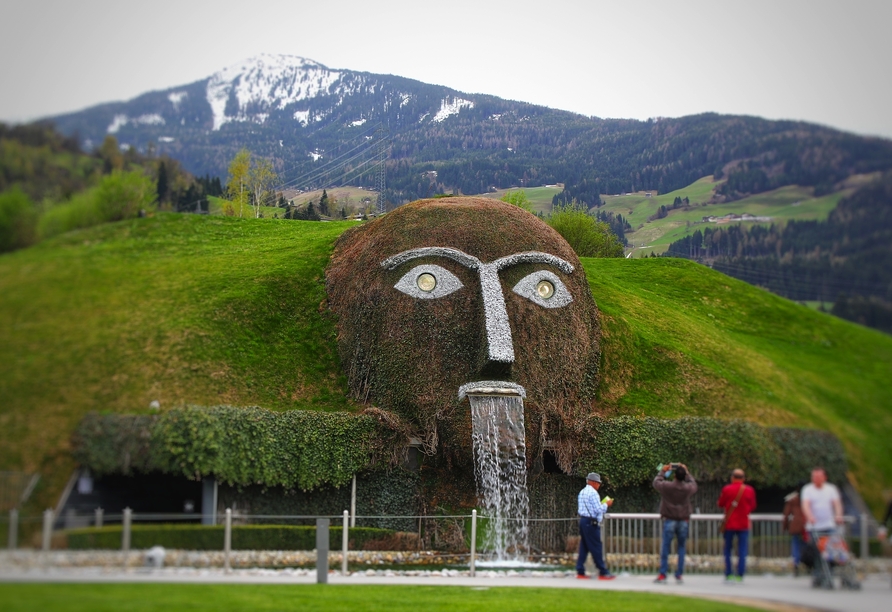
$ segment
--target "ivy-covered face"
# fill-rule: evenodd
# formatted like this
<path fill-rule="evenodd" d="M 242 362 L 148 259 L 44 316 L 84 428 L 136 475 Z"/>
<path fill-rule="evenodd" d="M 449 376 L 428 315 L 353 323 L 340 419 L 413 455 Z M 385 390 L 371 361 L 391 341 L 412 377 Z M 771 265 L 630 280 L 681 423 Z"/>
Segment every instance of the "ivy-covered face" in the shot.
<path fill-rule="evenodd" d="M 454 261 L 479 275 L 479 290 L 483 305 L 485 336 L 482 340 L 485 366 L 479 374 L 504 374 L 510 379 L 510 367 L 516 361 L 510 322 L 499 274 L 502 270 L 522 264 L 541 264 L 542 268 L 527 274 L 513 286 L 512 291 L 543 308 L 561 308 L 573 302 L 572 294 L 557 275 L 549 268 L 569 274 L 573 274 L 574 266 L 560 257 L 536 251 L 511 254 L 488 263 L 457 249 L 449 247 L 425 247 L 405 251 L 384 260 L 381 264 L 386 270 L 394 270 L 409 262 L 422 259 L 442 258 Z M 441 299 L 466 287 L 451 271 L 435 264 L 417 264 L 405 273 L 393 288 L 415 299 Z M 512 380 L 488 381 L 475 380 L 464 383 L 457 389 L 460 400 L 468 393 L 493 390 L 526 396 L 525 389 Z"/>
<path fill-rule="evenodd" d="M 325 278 L 331 307 L 338 316 L 338 347 L 353 396 L 396 413 L 422 429 L 424 434 L 450 438 L 449 430 L 465 427 L 468 404 L 463 395 L 497 390 L 526 396 L 526 409 L 562 419 L 595 393 L 599 358 L 596 308 L 578 259 L 566 241 L 536 217 L 516 207 L 488 199 L 448 198 L 413 202 L 340 237 Z"/>

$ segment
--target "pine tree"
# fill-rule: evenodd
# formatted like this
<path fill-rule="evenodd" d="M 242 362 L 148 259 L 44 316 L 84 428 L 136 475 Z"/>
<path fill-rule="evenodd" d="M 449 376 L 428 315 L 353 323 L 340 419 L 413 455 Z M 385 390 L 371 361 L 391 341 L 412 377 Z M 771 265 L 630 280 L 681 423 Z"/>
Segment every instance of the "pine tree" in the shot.
<path fill-rule="evenodd" d="M 170 192 L 166 163 L 162 160 L 159 164 L 156 187 L 157 196 L 159 203 L 167 202 Z"/>

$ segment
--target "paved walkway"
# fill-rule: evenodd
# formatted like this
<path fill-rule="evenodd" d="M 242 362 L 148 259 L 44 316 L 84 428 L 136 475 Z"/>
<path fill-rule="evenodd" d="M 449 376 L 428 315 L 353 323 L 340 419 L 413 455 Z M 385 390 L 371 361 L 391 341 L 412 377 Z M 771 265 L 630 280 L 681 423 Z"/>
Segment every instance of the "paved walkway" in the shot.
<path fill-rule="evenodd" d="M 892 611 L 892 588 L 889 575 L 871 575 L 866 578 L 861 591 L 823 590 L 812 588 L 808 577 L 747 576 L 743 584 L 726 585 L 719 575 L 689 575 L 683 584 L 654 585 L 652 576 L 621 575 L 615 581 L 578 580 L 573 577 L 551 577 L 512 575 L 499 575 L 493 572 L 480 572 L 477 577 L 437 574 L 425 576 L 373 575 L 361 571 L 345 577 L 333 571 L 329 576 L 329 583 L 337 585 L 364 584 L 431 585 L 461 586 L 482 589 L 498 587 L 539 587 L 648 592 L 697 597 L 744 604 L 768 610 L 820 610 L 850 612 Z M 229 573 L 216 569 L 165 568 L 160 570 L 140 569 L 127 571 L 98 568 L 79 568 L 73 569 L 51 568 L 16 569 L 4 568 L 0 574 L 0 581 L 7 582 L 202 583 L 227 584 L 310 584 L 316 582 L 315 570 L 235 570 Z"/>

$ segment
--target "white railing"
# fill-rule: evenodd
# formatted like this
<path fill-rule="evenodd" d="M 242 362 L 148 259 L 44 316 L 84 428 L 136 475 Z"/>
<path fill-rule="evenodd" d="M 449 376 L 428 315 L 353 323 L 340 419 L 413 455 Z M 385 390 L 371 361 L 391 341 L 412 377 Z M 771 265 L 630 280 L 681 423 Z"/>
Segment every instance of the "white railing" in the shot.
<path fill-rule="evenodd" d="M 225 551 L 227 568 L 232 547 L 232 528 L 244 524 L 315 525 L 318 519 L 329 519 L 332 526 L 344 528 L 341 546 L 345 566 L 348 549 L 348 532 L 359 520 L 359 526 L 373 526 L 408 522 L 417 526 L 419 550 L 439 550 L 453 559 L 464 558 L 472 572 L 477 558 L 486 556 L 486 551 L 476 551 L 477 532 L 485 531 L 487 518 L 474 512 L 470 515 L 380 516 L 352 516 L 346 509 L 343 515 L 249 515 L 228 510 L 216 522 L 225 528 L 220 549 Z M 662 521 L 657 513 L 609 513 L 602 524 L 602 538 L 608 563 L 614 571 L 653 572 L 658 562 L 662 543 Z M 723 514 L 695 514 L 691 516 L 686 547 L 686 572 L 721 572 L 724 541 L 720 528 Z M 575 552 L 578 541 L 578 521 L 576 517 L 524 519 L 529 529 L 532 557 L 557 559 Z M 782 530 L 782 514 L 752 514 L 748 556 L 758 565 L 759 560 L 789 560 L 791 553 L 791 537 Z M 127 509 L 121 514 L 104 514 L 101 510 L 72 518 L 72 526 L 100 527 L 104 524 L 117 523 L 122 524 L 121 551 L 129 552 L 132 524 L 200 522 L 201 514 L 159 514 L 135 513 Z M 50 550 L 56 519 L 51 509 L 42 516 L 28 519 L 34 524 L 42 519 L 40 546 L 44 551 Z M 14 510 L 9 515 L 7 547 L 17 547 L 19 524 L 25 521 Z M 860 550 L 852 550 L 853 554 L 867 559 L 867 538 L 862 536 Z M 854 517 L 845 517 L 849 524 L 857 522 L 863 535 L 868 517 L 862 516 L 859 520 Z M 676 554 L 677 543 L 673 542 L 672 555 Z M 283 550 L 289 545 L 282 542 Z"/>

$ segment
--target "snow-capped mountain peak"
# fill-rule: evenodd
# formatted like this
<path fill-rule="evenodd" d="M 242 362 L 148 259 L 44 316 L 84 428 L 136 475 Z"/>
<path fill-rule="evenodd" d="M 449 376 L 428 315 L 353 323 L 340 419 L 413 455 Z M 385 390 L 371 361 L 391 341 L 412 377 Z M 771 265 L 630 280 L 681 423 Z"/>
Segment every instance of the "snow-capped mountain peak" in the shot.
<path fill-rule="evenodd" d="M 263 54 L 226 68 L 212 75 L 208 81 L 206 93 L 213 115 L 213 130 L 219 130 L 226 122 L 254 120 L 263 123 L 270 110 L 281 110 L 292 104 L 326 93 L 343 77 L 341 72 L 332 70 L 314 61 L 296 56 Z"/>

